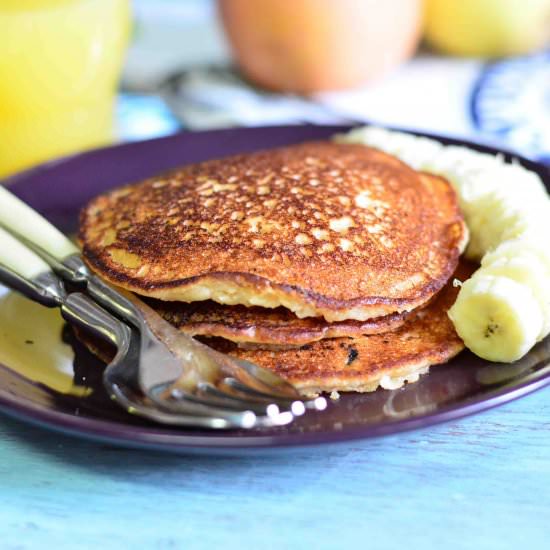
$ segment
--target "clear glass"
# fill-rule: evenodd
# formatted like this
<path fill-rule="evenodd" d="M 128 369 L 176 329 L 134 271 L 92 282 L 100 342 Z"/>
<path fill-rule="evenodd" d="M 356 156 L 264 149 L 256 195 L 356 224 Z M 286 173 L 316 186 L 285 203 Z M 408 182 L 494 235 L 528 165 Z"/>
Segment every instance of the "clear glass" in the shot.
<path fill-rule="evenodd" d="M 115 95 L 130 29 L 130 0 L 0 0 L 0 178 L 51 158 L 107 143 L 113 139 L 113 112 Z"/>

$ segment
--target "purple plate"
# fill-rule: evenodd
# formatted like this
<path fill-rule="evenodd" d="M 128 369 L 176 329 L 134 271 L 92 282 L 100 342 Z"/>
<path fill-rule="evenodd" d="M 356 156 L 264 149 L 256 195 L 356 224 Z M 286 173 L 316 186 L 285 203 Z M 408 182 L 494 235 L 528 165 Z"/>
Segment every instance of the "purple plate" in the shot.
<path fill-rule="evenodd" d="M 211 431 L 160 426 L 131 416 L 108 400 L 101 384 L 102 365 L 76 343 L 56 312 L 36 305 L 0 287 L 0 408 L 6 413 L 26 421 L 69 434 L 119 445 L 186 453 L 227 454 L 248 454 L 268 449 L 295 449 L 307 445 L 332 443 L 379 436 L 424 427 L 476 413 L 507 402 L 550 384 L 550 338 L 541 343 L 519 362 L 511 365 L 495 365 L 464 352 L 447 364 L 435 367 L 418 382 L 395 391 L 380 390 L 369 394 L 344 394 L 324 412 L 307 414 L 287 427 L 247 431 Z M 59 160 L 15 176 L 9 182 L 13 191 L 66 232 L 75 231 L 79 208 L 98 193 L 115 186 L 141 179 L 176 166 L 240 152 L 245 152 L 313 139 L 326 138 L 349 127 L 319 126 L 285 126 L 279 127 L 238 129 L 180 134 L 166 138 L 105 148 Z M 550 177 L 546 168 L 520 158 L 521 163 L 540 174 L 548 186 Z M 500 151 L 466 142 L 469 147 L 492 153 Z M 438 138 L 446 143 L 465 144 L 461 141 Z"/>

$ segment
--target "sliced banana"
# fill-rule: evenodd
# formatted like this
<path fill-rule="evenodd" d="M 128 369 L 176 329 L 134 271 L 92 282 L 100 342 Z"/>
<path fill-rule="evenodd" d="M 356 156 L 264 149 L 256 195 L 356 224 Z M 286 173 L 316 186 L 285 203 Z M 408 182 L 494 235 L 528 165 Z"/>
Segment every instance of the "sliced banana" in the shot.
<path fill-rule="evenodd" d="M 550 283 L 550 244 L 548 235 L 541 234 L 536 237 L 524 235 L 510 240 L 506 240 L 493 250 L 485 254 L 481 261 L 481 267 L 487 267 L 504 258 L 510 259 L 518 257 L 535 257 L 545 266 L 546 272 Z"/>
<path fill-rule="evenodd" d="M 374 147 L 399 158 L 416 170 L 426 170 L 430 160 L 434 158 L 438 158 L 444 147 L 441 143 L 431 139 L 400 132 L 391 131 L 384 128 L 371 126 L 357 128 L 352 130 L 346 134 L 336 136 L 335 141 L 342 143 L 357 143 Z"/>
<path fill-rule="evenodd" d="M 515 196 L 519 199 L 526 200 L 534 200 L 547 199 L 547 192 L 539 176 L 516 164 L 505 164 L 493 156 L 493 163 L 485 161 L 477 164 L 477 168 L 465 168 L 456 184 L 462 203 L 467 207 L 474 201 L 490 193 L 497 192 Z"/>
<path fill-rule="evenodd" d="M 507 277 L 517 282 L 522 284 L 530 289 L 541 310 L 543 321 L 540 333 L 537 338 L 537 341 L 542 339 L 550 333 L 550 287 L 548 274 L 545 266 L 539 259 L 534 256 L 520 256 L 512 258 L 503 258 L 497 259 L 490 265 L 482 268 L 481 272 L 485 275 L 489 275 Z"/>
<path fill-rule="evenodd" d="M 505 241 L 523 235 L 534 234 L 544 234 L 550 230 L 550 201 L 545 197 L 534 198 L 502 190 L 480 196 L 463 209 L 467 223 L 472 235 L 467 255 L 471 259 L 481 259 L 485 253 L 492 250 Z"/>
<path fill-rule="evenodd" d="M 334 139 L 338 142 L 343 143 L 357 143 L 376 148 L 393 155 L 399 158 L 417 170 L 427 170 L 431 163 L 432 159 L 439 158 L 444 148 L 442 144 L 435 140 L 406 133 L 388 130 L 384 128 L 372 126 L 355 128 L 346 134 L 337 135 Z"/>
<path fill-rule="evenodd" d="M 463 340 L 466 346 L 477 355 L 487 360 L 501 362 L 512 362 L 520 358 L 532 348 L 542 330 L 543 320 L 541 309 L 528 287 L 507 277 L 487 275 L 478 272 L 463 284 L 456 301 L 448 313 L 455 326 L 458 334 Z"/>
<path fill-rule="evenodd" d="M 550 233 L 550 203 L 541 203 L 538 208 L 532 208 L 527 214 L 525 210 L 516 212 L 515 216 L 509 218 L 509 224 L 504 230 L 501 236 L 501 241 L 499 244 L 519 238 L 522 238 L 528 241 L 536 242 L 543 238 L 549 239 Z"/>
<path fill-rule="evenodd" d="M 427 162 L 425 169 L 448 178 L 460 195 L 462 195 L 462 189 L 466 186 L 471 187 L 477 191 L 481 187 L 478 182 L 482 181 L 486 183 L 494 180 L 489 177 L 483 177 L 483 175 L 496 169 L 501 165 L 502 160 L 494 156 L 482 153 L 460 146 L 448 146 L 443 148 L 441 154 Z"/>

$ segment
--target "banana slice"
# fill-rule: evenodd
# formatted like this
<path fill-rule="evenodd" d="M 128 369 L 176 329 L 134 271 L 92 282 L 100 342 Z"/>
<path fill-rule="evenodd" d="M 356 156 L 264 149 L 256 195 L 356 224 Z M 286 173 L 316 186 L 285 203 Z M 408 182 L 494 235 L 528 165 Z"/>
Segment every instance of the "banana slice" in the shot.
<path fill-rule="evenodd" d="M 469 258 L 479 260 L 487 252 L 492 250 L 505 241 L 524 235 L 548 234 L 550 230 L 550 200 L 545 196 L 538 196 L 538 192 L 534 192 L 532 196 L 512 190 L 503 189 L 479 197 L 463 208 L 467 224 L 472 234 L 469 247 L 466 254 Z"/>
<path fill-rule="evenodd" d="M 550 281 L 550 244 L 548 241 L 548 235 L 543 234 L 532 237 L 525 235 L 509 240 L 505 241 L 493 250 L 485 254 L 481 260 L 481 267 L 487 267 L 499 261 L 503 258 L 510 259 L 518 257 L 535 258 L 545 266 L 547 276 Z"/>
<path fill-rule="evenodd" d="M 429 162 L 432 158 L 437 158 L 443 149 L 443 145 L 435 140 L 400 132 L 391 131 L 384 128 L 371 126 L 357 128 L 352 130 L 346 134 L 336 136 L 335 141 L 342 143 L 357 143 L 377 148 L 395 156 L 416 170 L 426 170 Z"/>
<path fill-rule="evenodd" d="M 494 260 L 492 264 L 481 269 L 482 275 L 490 275 L 498 277 L 507 277 L 517 282 L 522 284 L 530 289 L 541 310 L 543 320 L 541 331 L 537 337 L 537 341 L 541 340 L 550 333 L 550 287 L 548 275 L 545 265 L 536 257 L 522 256 L 511 258 L 502 258 Z"/>
<path fill-rule="evenodd" d="M 520 238 L 534 242 L 544 238 L 548 239 L 548 235 L 550 235 L 550 201 L 546 201 L 527 209 L 523 208 L 516 211 L 515 215 L 508 218 L 509 223 L 505 228 L 501 235 L 501 242 L 511 241 Z"/>
<path fill-rule="evenodd" d="M 476 201 L 494 193 L 509 197 L 513 197 L 523 203 L 541 201 L 548 201 L 548 194 L 542 181 L 536 173 L 528 171 L 520 165 L 506 164 L 494 157 L 492 163 L 481 167 L 477 170 L 465 170 L 456 187 L 463 205 L 467 208 L 475 208 Z"/>
<path fill-rule="evenodd" d="M 426 163 L 425 169 L 448 178 L 460 195 L 463 187 L 467 184 L 473 189 L 478 190 L 484 188 L 487 184 L 491 185 L 493 178 L 487 177 L 483 177 L 483 175 L 496 169 L 503 163 L 502 159 L 488 154 L 482 153 L 460 146 L 446 146 L 437 157 L 435 157 Z M 475 182 L 470 185 L 471 180 Z M 478 184 L 483 181 L 482 185 Z"/>
<path fill-rule="evenodd" d="M 456 301 L 448 313 L 458 333 L 467 347 L 477 355 L 490 361 L 503 362 L 512 362 L 522 357 L 536 342 L 542 330 L 543 319 L 541 309 L 528 287 L 507 277 L 500 276 L 484 275 L 478 271 L 474 276 L 463 284 Z"/>

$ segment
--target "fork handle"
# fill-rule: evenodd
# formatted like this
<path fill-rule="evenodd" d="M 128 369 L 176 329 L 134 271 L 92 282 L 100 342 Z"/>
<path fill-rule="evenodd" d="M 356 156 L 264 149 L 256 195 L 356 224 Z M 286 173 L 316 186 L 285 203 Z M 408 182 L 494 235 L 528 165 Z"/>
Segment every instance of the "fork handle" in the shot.
<path fill-rule="evenodd" d="M 0 224 L 19 235 L 25 236 L 28 241 L 35 243 L 54 257 L 60 259 L 78 252 L 77 248 L 68 238 L 37 212 L 5 188 L 0 185 Z"/>
<path fill-rule="evenodd" d="M 7 232 L 0 228 L 0 281 L 10 287 L 20 291 L 26 296 L 47 306 L 52 307 L 60 305 L 67 294 L 61 282 L 53 273 L 45 262 Z"/>
<path fill-rule="evenodd" d="M 20 243 L 17 239 L 1 228 L 0 229 L 0 263 L 26 279 L 32 279 L 43 273 L 50 271 L 49 265 Z"/>
<path fill-rule="evenodd" d="M 73 293 L 68 295 L 61 307 L 61 311 L 63 316 L 66 320 L 94 333 L 94 334 L 111 343 L 120 349 L 130 340 L 131 334 L 131 329 L 108 312 L 86 295 L 81 293 Z"/>
<path fill-rule="evenodd" d="M 8 267 L 30 280 L 41 271 L 52 269 L 61 279 L 87 288 L 89 293 L 106 308 L 137 326 L 140 327 L 140 316 L 135 306 L 128 299 L 93 275 L 84 263 L 76 246 L 47 220 L 5 188 L 0 185 L 0 250 L 13 248 L 16 241 L 23 243 L 27 249 L 16 267 L 8 263 Z M 11 245 L 6 246 L 2 245 L 2 238 L 9 239 Z M 3 256 L 0 252 L 0 263 Z M 37 255 L 41 261 L 37 263 Z"/>
<path fill-rule="evenodd" d="M 118 346 L 127 338 L 130 329 L 87 296 L 81 293 L 67 294 L 61 281 L 52 271 L 46 262 L 5 230 L 0 227 L 0 282 L 21 292 L 30 299 L 51 307 L 56 306 L 61 307 L 62 313 L 66 319 L 94 332 L 99 336 Z"/>

